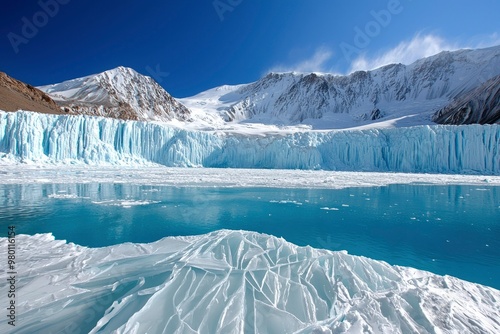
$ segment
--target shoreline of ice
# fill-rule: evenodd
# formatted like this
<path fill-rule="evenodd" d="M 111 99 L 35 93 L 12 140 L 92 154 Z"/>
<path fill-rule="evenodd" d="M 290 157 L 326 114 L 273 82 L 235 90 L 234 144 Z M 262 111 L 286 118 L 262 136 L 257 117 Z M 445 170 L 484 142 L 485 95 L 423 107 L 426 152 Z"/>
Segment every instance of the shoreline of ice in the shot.
<path fill-rule="evenodd" d="M 393 173 L 371 172 L 349 172 L 306 170 L 250 169 L 213 168 L 151 167 L 96 166 L 80 165 L 46 165 L 38 166 L 23 164 L 0 164 L 0 184 L 41 184 L 52 183 L 56 184 L 87 183 L 116 183 L 183 187 L 232 187 L 255 188 L 305 188 L 338 189 L 352 187 L 375 187 L 396 184 L 464 185 L 500 186 L 500 176 L 482 175 Z"/>

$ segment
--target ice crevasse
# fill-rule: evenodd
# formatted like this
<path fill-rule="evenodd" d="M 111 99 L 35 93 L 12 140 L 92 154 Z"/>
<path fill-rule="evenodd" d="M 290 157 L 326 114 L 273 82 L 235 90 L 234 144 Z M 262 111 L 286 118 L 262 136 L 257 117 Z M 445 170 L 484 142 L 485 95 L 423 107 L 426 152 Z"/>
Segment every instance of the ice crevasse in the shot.
<path fill-rule="evenodd" d="M 0 159 L 27 162 L 106 164 L 125 164 L 129 165 L 154 164 L 171 166 L 302 169 L 316 169 L 350 171 L 371 171 L 500 174 L 500 125 L 434 126 L 418 126 L 406 128 L 330 131 L 310 131 L 262 136 L 224 133 L 220 131 L 193 131 L 176 128 L 163 123 L 127 121 L 98 117 L 59 115 L 50 115 L 28 112 L 7 113 L 0 111 Z"/>

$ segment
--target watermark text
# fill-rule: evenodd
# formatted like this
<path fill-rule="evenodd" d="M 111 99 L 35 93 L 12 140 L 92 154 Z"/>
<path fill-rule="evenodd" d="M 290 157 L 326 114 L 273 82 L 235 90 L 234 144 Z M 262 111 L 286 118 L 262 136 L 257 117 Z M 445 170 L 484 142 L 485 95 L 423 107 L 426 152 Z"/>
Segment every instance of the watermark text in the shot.
<path fill-rule="evenodd" d="M 71 0 L 39 0 L 38 4 L 41 10 L 34 13 L 31 18 L 25 16 L 21 18 L 22 26 L 20 33 L 10 32 L 6 35 L 16 55 L 20 51 L 19 47 L 23 44 L 28 44 L 30 40 L 34 38 L 38 34 L 40 29 L 46 26 L 50 20 L 50 18 L 54 18 L 59 12 L 60 6 L 68 4 Z"/>
<path fill-rule="evenodd" d="M 8 324 L 15 327 L 16 319 L 16 283 L 17 279 L 16 262 L 16 235 L 15 226 L 8 226 L 8 230 L 7 271 L 7 288 L 8 286 L 7 294 L 7 298 L 8 302 L 7 311 Z"/>

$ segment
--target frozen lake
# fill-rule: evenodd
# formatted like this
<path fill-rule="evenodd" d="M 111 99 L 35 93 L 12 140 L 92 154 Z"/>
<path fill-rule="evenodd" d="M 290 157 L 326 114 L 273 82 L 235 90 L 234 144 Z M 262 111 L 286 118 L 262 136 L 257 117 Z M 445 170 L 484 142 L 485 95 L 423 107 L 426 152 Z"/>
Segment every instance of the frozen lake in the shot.
<path fill-rule="evenodd" d="M 401 265 L 449 275 L 500 289 L 500 188 L 495 177 L 487 180 L 478 176 L 464 177 L 461 181 L 459 176 L 444 176 L 440 179 L 427 175 L 414 175 L 407 178 L 398 174 L 364 174 L 365 183 L 350 184 L 341 180 L 362 180 L 362 173 L 309 172 L 310 189 L 277 188 L 279 181 L 271 187 L 248 183 L 243 186 L 231 179 L 234 169 L 227 173 L 226 184 L 218 184 L 213 177 L 217 170 L 187 170 L 183 179 L 180 175 L 176 178 L 167 173 L 181 173 L 180 170 L 164 169 L 165 178 L 160 177 L 162 169 L 137 171 L 116 170 L 113 177 L 112 169 L 101 173 L 79 169 L 63 172 L 59 168 L 40 170 L 26 168 L 23 172 L 11 167 L 3 169 L 4 180 L 0 186 L 0 211 L 2 231 L 7 231 L 6 225 L 16 224 L 18 234 L 53 233 L 56 239 L 62 239 L 85 246 L 100 247 L 130 242 L 138 243 L 151 242 L 167 236 L 196 235 L 223 229 L 256 231 L 284 238 L 292 243 L 333 250 L 346 250 L 350 253 Z M 293 171 L 283 171 L 284 175 L 274 171 L 277 178 L 297 178 L 296 183 L 305 182 Z M 338 189 L 321 188 L 322 181 L 329 179 Z M 204 178 L 208 186 L 202 187 L 196 182 Z M 261 183 L 266 179 L 268 171 L 262 171 Z M 145 179 L 133 178 L 134 173 L 142 175 Z M 248 178 L 259 179 L 254 171 Z M 24 181 L 15 176 L 26 175 Z M 169 185 L 169 177 L 177 180 Z M 390 184 L 399 181 L 404 184 Z M 283 182 L 286 187 L 292 184 Z"/>

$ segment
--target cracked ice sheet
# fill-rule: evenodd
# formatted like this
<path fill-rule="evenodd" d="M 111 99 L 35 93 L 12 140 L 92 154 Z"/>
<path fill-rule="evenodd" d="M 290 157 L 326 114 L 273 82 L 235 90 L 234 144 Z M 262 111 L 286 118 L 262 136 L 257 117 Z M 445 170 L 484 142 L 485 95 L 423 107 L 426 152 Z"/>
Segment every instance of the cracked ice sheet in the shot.
<path fill-rule="evenodd" d="M 199 236 L 167 238 L 148 244 L 125 244 L 93 249 L 55 240 L 51 234 L 23 235 L 16 236 L 18 269 L 17 333 L 276 333 L 500 333 L 500 291 L 495 289 L 449 277 L 409 268 L 388 265 L 387 263 L 349 254 L 296 246 L 280 238 L 252 232 L 222 230 Z M 0 237 L 0 256 L 6 258 L 7 239 Z M 0 332 L 8 330 L 7 319 L 1 319 Z M 0 294 L 6 295 L 7 285 L 1 285 Z M 5 281 L 6 273 L 0 271 L 0 280 Z"/>
<path fill-rule="evenodd" d="M 313 171 L 309 170 L 243 169 L 183 168 L 155 167 L 132 167 L 114 166 L 108 167 L 81 165 L 49 165 L 39 166 L 23 164 L 2 164 L 0 168 L 0 184 L 59 183 L 69 184 L 74 183 L 117 183 L 187 187 L 260 187 L 283 188 L 314 188 L 335 189 L 353 187 L 362 187 L 383 186 L 393 184 L 425 184 L 448 185 L 481 185 L 500 186 L 500 176 L 441 174 L 372 173 L 356 172 Z"/>

